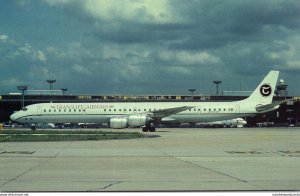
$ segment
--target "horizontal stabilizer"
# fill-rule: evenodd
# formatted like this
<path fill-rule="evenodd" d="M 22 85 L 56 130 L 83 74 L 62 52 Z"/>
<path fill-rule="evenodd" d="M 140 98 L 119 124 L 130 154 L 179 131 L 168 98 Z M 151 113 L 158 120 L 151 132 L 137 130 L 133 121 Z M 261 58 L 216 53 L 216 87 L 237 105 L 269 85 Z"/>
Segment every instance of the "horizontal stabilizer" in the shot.
<path fill-rule="evenodd" d="M 274 103 L 263 105 L 258 105 L 255 109 L 257 110 L 255 111 L 261 112 L 266 111 L 275 107 L 276 106 L 278 106 L 291 100 L 281 100 L 283 101 L 272 102 Z"/>

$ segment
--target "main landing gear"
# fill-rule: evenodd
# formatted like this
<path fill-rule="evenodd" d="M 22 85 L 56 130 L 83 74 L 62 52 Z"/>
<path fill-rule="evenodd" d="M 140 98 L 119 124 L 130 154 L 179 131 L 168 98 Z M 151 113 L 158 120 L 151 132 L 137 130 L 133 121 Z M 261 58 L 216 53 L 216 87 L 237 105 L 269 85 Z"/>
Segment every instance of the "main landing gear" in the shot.
<path fill-rule="evenodd" d="M 142 130 L 144 132 L 149 132 L 147 131 L 151 132 L 155 132 L 156 129 L 155 126 L 151 125 L 147 125 L 143 127 Z"/>
<path fill-rule="evenodd" d="M 36 131 L 36 125 L 37 124 L 33 123 L 31 125 L 30 123 L 30 128 L 32 131 Z"/>

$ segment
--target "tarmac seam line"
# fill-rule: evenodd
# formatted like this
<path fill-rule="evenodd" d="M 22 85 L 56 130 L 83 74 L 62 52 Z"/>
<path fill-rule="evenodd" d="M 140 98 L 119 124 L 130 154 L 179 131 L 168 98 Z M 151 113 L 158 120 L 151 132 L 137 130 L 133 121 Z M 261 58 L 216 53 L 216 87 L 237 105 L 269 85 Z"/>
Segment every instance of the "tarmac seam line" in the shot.
<path fill-rule="evenodd" d="M 223 173 L 219 171 L 208 168 L 198 164 L 194 164 L 193 162 L 185 160 L 183 160 L 177 157 L 174 158 L 178 158 L 176 159 L 183 161 L 194 166 L 202 168 L 218 174 L 232 178 L 244 183 L 246 183 L 253 186 L 257 187 L 263 190 L 264 190 L 264 188 L 250 183 L 246 180 L 241 179 L 237 177 L 232 176 L 228 174 Z"/>
<path fill-rule="evenodd" d="M 43 161 L 31 168 L 30 168 L 27 170 L 18 175 L 4 183 L 0 185 L 0 189 L 1 188 L 3 187 L 11 182 L 12 182 L 16 180 L 20 177 L 24 175 L 38 167 L 51 159 L 52 158 L 49 158 Z"/>
<path fill-rule="evenodd" d="M 122 181 L 116 181 L 118 182 L 114 182 L 107 185 L 106 186 L 94 189 L 87 190 L 89 193 L 89 191 L 93 191 L 104 190 L 114 185 L 122 183 Z"/>
<path fill-rule="evenodd" d="M 202 168 L 207 170 L 221 175 L 226 176 L 230 178 L 234 179 L 241 182 L 246 183 L 255 187 L 257 187 L 263 190 L 264 190 L 264 188 L 256 185 L 254 185 L 245 180 L 243 180 L 239 178 L 232 176 L 228 174 L 223 173 L 215 170 L 204 167 L 204 166 L 192 163 L 191 161 L 183 160 L 178 157 L 170 155 L 163 151 L 156 148 L 157 147 L 150 144 L 146 141 L 145 142 L 144 144 L 145 144 L 155 150 L 158 151 L 167 157 L 176 159 L 177 160 L 182 161 L 191 165 Z"/>

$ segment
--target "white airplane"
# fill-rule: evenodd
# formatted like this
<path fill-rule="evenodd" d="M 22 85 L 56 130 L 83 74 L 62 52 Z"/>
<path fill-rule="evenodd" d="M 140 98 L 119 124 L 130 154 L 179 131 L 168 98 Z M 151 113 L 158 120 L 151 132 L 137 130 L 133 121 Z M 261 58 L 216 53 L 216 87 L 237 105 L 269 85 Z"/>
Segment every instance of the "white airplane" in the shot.
<path fill-rule="evenodd" d="M 154 124 L 159 123 L 196 123 L 217 121 L 249 116 L 254 116 L 255 114 L 268 112 L 279 108 L 279 105 L 286 102 L 286 100 L 272 103 L 272 101 L 279 73 L 278 71 L 270 71 L 268 74 L 249 97 L 243 100 L 230 102 L 140 102 L 94 103 L 42 103 L 25 106 L 22 110 L 13 113 L 10 117 L 12 121 L 23 123 L 109 123 L 109 127 L 118 129 L 130 127 L 141 127 L 144 132 L 154 132 L 155 128 Z"/>
<path fill-rule="evenodd" d="M 204 123 L 200 123 L 200 125 L 218 126 L 230 127 L 234 127 L 241 128 L 248 123 L 242 118 L 234 118 L 236 119 L 224 120 L 220 121 L 216 121 Z"/>

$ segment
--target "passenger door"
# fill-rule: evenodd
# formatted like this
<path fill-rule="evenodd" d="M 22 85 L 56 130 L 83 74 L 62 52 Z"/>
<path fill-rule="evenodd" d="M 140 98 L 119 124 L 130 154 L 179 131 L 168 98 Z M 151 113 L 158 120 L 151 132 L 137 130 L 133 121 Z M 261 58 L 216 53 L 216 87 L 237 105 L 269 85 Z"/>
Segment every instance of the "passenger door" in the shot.
<path fill-rule="evenodd" d="M 238 114 L 240 113 L 240 105 L 235 105 L 235 113 Z"/>
<path fill-rule="evenodd" d="M 37 115 L 41 115 L 42 113 L 42 106 L 37 106 Z"/>

